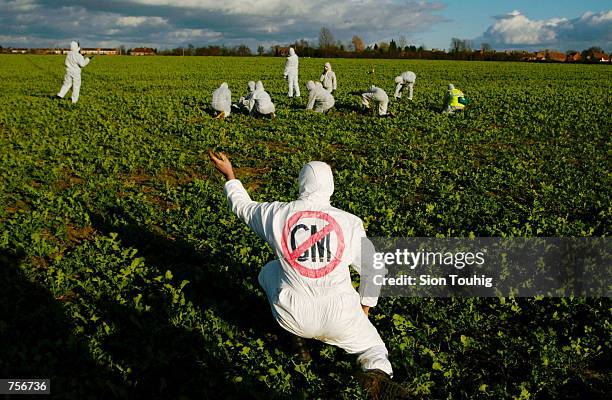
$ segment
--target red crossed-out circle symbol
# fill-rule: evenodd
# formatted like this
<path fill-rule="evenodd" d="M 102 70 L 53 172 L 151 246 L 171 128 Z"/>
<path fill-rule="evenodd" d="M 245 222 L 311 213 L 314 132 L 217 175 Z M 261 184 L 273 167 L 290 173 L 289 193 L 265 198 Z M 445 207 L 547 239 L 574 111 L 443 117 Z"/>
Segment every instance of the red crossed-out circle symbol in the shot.
<path fill-rule="evenodd" d="M 281 241 L 283 255 L 287 262 L 303 276 L 313 278 L 320 278 L 332 272 L 340 262 L 345 248 L 343 233 L 338 223 L 329 215 L 321 211 L 301 211 L 292 215 L 288 220 L 283 230 Z M 308 249 L 324 239 L 327 235 L 335 233 L 337 240 L 337 247 L 335 253 L 328 264 L 320 268 L 314 269 L 301 265 L 298 259 Z M 293 227 L 302 219 L 309 218 L 322 220 L 328 223 L 322 230 L 317 232 L 302 243 L 294 250 L 290 251 L 287 244 Z"/>

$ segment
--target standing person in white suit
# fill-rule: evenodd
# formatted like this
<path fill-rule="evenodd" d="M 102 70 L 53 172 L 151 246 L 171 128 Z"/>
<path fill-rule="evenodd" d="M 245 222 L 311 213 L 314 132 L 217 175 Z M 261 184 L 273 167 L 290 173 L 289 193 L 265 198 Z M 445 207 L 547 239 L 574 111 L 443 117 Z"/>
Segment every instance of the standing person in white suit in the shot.
<path fill-rule="evenodd" d="M 288 82 L 288 97 L 294 97 L 294 92 L 296 97 L 300 97 L 300 91 L 298 81 L 298 66 L 299 62 L 298 57 L 294 50 L 291 46 L 289 49 L 289 56 L 288 56 L 285 64 L 284 75 Z"/>
<path fill-rule="evenodd" d="M 72 104 L 77 103 L 79 98 L 81 82 L 81 69 L 88 65 L 92 57 L 87 59 L 80 54 L 80 49 L 79 45 L 76 41 L 72 41 L 70 45 L 70 50 L 67 55 L 64 63 L 66 68 L 63 85 L 56 97 L 63 99 L 72 86 Z"/>
<path fill-rule="evenodd" d="M 337 89 L 336 73 L 332 70 L 330 62 L 326 62 L 324 66 L 324 70 L 320 78 L 320 82 L 322 82 L 322 86 L 329 92 L 331 93 Z"/>
<path fill-rule="evenodd" d="M 382 117 L 390 116 L 387 111 L 389 102 L 388 94 L 382 89 L 373 85 L 368 89 L 368 91 L 362 94 L 362 105 L 364 108 L 364 110 L 370 110 L 370 103 L 375 103 L 378 107 L 378 115 Z"/>
<path fill-rule="evenodd" d="M 407 85 L 409 89 L 409 94 L 408 99 L 411 100 L 413 99 L 413 87 L 416 80 L 416 74 L 411 71 L 404 71 L 401 75 L 396 77 L 395 80 L 396 85 L 395 96 L 396 99 L 400 99 L 402 95 L 402 89 Z"/>
<path fill-rule="evenodd" d="M 210 151 L 209 155 L 215 166 L 226 178 L 224 190 L 232 212 L 272 247 L 276 259 L 267 263 L 259 273 L 258 281 L 266 293 L 275 320 L 286 330 L 302 338 L 313 338 L 339 347 L 352 354 L 356 354 L 364 372 L 362 382 L 373 399 L 393 393 L 398 399 L 405 390 L 390 379 L 393 373 L 386 346 L 368 317 L 370 308 L 377 304 L 378 291 L 364 288 L 373 280 L 367 278 L 373 261 L 371 257 L 362 258 L 362 245 L 367 254 L 374 251 L 373 245 L 367 238 L 361 218 L 331 206 L 330 199 L 335 189 L 331 167 L 324 162 L 313 161 L 303 166 L 299 176 L 299 198 L 291 202 L 260 203 L 252 200 L 240 181 L 235 176 L 229 159 L 222 153 L 218 156 Z M 361 276 L 360 294 L 353 288 L 349 268 L 350 264 Z"/>
<path fill-rule="evenodd" d="M 211 104 L 213 109 L 219 113 L 215 117 L 215 119 L 223 119 L 230 116 L 231 110 L 231 93 L 226 82 L 223 82 L 220 87 L 215 90 L 212 95 L 212 100 Z"/>

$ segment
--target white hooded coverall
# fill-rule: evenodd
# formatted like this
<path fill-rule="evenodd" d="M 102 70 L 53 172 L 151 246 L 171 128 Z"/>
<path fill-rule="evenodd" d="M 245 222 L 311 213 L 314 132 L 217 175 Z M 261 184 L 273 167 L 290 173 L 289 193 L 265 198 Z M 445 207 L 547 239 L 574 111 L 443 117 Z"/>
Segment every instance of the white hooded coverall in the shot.
<path fill-rule="evenodd" d="M 259 80 L 256 84 L 255 90 L 252 96 L 251 100 L 253 104 L 251 112 L 255 111 L 256 112 L 263 115 L 267 115 L 275 112 L 275 107 L 272 101 L 270 96 L 264 89 L 263 83 Z"/>
<path fill-rule="evenodd" d="M 375 102 L 378 106 L 378 115 L 383 116 L 387 114 L 387 111 L 389 100 L 387 93 L 382 89 L 372 85 L 367 92 L 362 94 L 362 105 L 367 108 L 370 108 L 370 102 Z"/>
<path fill-rule="evenodd" d="M 240 107 L 244 109 L 248 112 L 250 112 L 253 107 L 254 103 L 252 100 L 253 95 L 255 90 L 256 84 L 254 81 L 249 81 L 247 85 L 248 87 L 248 92 L 246 96 L 244 97 L 240 97 L 238 104 L 239 106 Z"/>
<path fill-rule="evenodd" d="M 336 76 L 334 71 L 332 71 L 331 64 L 328 62 L 325 63 L 324 71 L 320 78 L 320 82 L 322 82 L 323 87 L 330 93 L 336 90 L 337 88 Z"/>
<path fill-rule="evenodd" d="M 334 106 L 335 100 L 331 93 L 320 86 L 318 86 L 312 81 L 308 81 L 307 86 L 309 93 L 308 103 L 306 107 L 307 110 L 313 110 L 313 106 L 315 112 L 322 113 L 330 109 Z"/>
<path fill-rule="evenodd" d="M 395 98 L 401 98 L 401 92 L 405 85 L 407 85 L 409 89 L 409 95 L 408 99 L 411 100 L 413 99 L 413 88 L 416 78 L 416 74 L 411 71 L 405 71 L 399 76 L 395 78 L 396 87 L 395 94 Z"/>
<path fill-rule="evenodd" d="M 81 69 L 88 65 L 91 59 L 83 57 L 80 53 L 80 49 L 78 43 L 73 40 L 70 45 L 70 50 L 66 56 L 65 63 L 66 70 L 63 85 L 58 94 L 59 98 L 64 98 L 64 97 L 68 91 L 72 86 L 72 103 L 77 103 L 79 98 L 81 82 Z"/>
<path fill-rule="evenodd" d="M 289 48 L 289 55 L 286 60 L 284 72 L 284 76 L 288 81 L 288 97 L 293 97 L 295 92 L 295 97 L 300 97 L 300 91 L 298 81 L 298 64 L 299 62 L 298 57 L 293 48 Z"/>
<path fill-rule="evenodd" d="M 211 101 L 212 108 L 216 111 L 225 113 L 225 117 L 229 116 L 231 112 L 231 93 L 226 82 L 223 82 L 218 89 L 215 90 L 212 95 L 212 103 Z"/>
<path fill-rule="evenodd" d="M 361 305 L 376 306 L 377 297 L 366 297 L 374 292 L 367 292 L 360 287 L 361 295 L 353 288 L 348 266 L 352 265 L 359 274 L 365 273 L 366 262 L 361 260 L 361 246 L 368 244 L 362 221 L 356 216 L 331 206 L 330 201 L 334 186 L 331 168 L 323 162 L 313 161 L 302 167 L 299 179 L 299 198 L 292 202 L 259 203 L 252 200 L 240 181 L 236 179 L 226 182 L 224 190 L 232 211 L 272 247 L 277 259 L 266 264 L 260 272 L 258 279 L 268 298 L 274 318 L 287 331 L 304 338 L 313 338 L 341 348 L 349 353 L 359 355 L 358 360 L 364 370 L 379 369 L 391 375 L 393 371 L 388 358 L 388 351 L 376 329 L 362 310 Z"/>

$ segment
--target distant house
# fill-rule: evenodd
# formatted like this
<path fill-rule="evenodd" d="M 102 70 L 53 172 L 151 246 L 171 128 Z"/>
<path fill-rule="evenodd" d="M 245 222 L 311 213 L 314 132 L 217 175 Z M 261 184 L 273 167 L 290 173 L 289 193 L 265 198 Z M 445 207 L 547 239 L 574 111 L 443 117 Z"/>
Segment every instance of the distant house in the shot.
<path fill-rule="evenodd" d="M 577 62 L 581 61 L 582 57 L 581 52 L 575 52 L 577 51 L 569 53 L 566 57 L 566 62 Z"/>
<path fill-rule="evenodd" d="M 549 61 L 564 62 L 566 61 L 566 56 L 564 53 L 552 51 L 548 51 L 546 55 L 546 59 Z"/>
<path fill-rule="evenodd" d="M 28 49 L 26 48 L 13 48 L 9 51 L 13 54 L 26 54 L 28 51 Z"/>
<path fill-rule="evenodd" d="M 151 56 L 156 55 L 156 53 L 154 49 L 150 48 L 135 48 L 130 50 L 130 55 L 137 56 Z"/>
<path fill-rule="evenodd" d="M 81 49 L 81 53 L 87 55 L 116 55 L 118 54 L 117 49 L 111 48 L 83 48 L 85 49 Z"/>
<path fill-rule="evenodd" d="M 610 56 L 602 52 L 594 52 L 592 55 L 591 60 L 601 62 L 610 62 Z"/>

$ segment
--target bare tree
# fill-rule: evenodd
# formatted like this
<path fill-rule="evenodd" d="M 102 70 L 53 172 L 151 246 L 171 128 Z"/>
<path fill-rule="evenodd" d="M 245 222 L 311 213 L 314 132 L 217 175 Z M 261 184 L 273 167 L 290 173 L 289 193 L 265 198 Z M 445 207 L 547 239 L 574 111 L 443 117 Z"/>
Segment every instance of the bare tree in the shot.
<path fill-rule="evenodd" d="M 319 48 L 322 50 L 327 50 L 331 48 L 335 45 L 335 41 L 334 37 L 332 33 L 328 28 L 324 27 L 322 27 L 319 34 Z"/>
<path fill-rule="evenodd" d="M 481 42 L 481 49 L 483 52 L 487 52 L 492 50 L 492 46 L 488 43 L 483 42 L 482 44 Z"/>
<path fill-rule="evenodd" d="M 262 56 L 264 54 L 265 50 L 264 46 L 260 45 L 259 45 L 257 49 L 257 52 L 259 56 Z"/>
<path fill-rule="evenodd" d="M 397 44 L 399 48 L 403 50 L 407 45 L 407 40 L 405 36 L 403 35 L 401 35 L 398 40 Z"/>
<path fill-rule="evenodd" d="M 358 36 L 356 35 L 355 34 L 352 38 L 351 42 L 353 46 L 355 52 L 362 52 L 364 49 L 365 48 L 363 40 Z"/>

